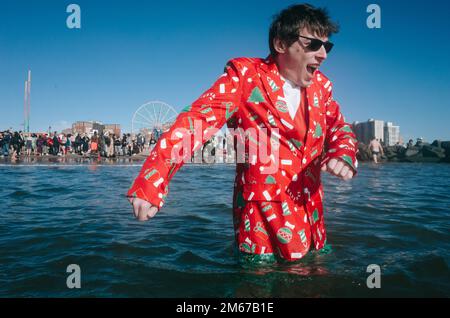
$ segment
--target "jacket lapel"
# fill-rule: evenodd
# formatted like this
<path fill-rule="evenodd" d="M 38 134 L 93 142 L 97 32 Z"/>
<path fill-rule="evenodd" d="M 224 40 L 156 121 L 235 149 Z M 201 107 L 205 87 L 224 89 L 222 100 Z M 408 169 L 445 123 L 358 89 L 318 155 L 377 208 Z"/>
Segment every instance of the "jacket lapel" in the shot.
<path fill-rule="evenodd" d="M 322 101 L 321 102 L 320 90 L 319 86 L 314 82 L 306 89 L 307 101 L 307 109 L 306 111 L 308 115 L 307 124 L 307 133 L 306 138 L 305 145 L 307 149 L 312 152 L 310 156 L 313 156 L 314 149 L 312 149 L 318 139 L 323 137 L 324 130 L 323 123 L 321 107 Z"/>
<path fill-rule="evenodd" d="M 281 77 L 278 71 L 276 64 L 270 56 L 265 62 L 260 65 L 260 74 L 264 89 L 269 99 L 273 106 L 277 110 L 275 116 L 278 116 L 283 126 L 279 128 L 291 133 L 294 128 L 294 122 L 290 116 L 284 95 L 283 90 L 284 81 Z"/>

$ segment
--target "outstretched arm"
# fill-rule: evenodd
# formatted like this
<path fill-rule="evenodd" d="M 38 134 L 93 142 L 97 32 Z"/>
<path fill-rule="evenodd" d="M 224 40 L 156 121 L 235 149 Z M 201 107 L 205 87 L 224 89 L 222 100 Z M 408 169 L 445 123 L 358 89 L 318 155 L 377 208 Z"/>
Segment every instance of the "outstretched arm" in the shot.
<path fill-rule="evenodd" d="M 169 182 L 185 161 L 190 160 L 194 151 L 198 149 L 207 141 L 237 112 L 242 93 L 241 88 L 240 62 L 231 61 L 226 65 L 224 74 L 198 99 L 191 105 L 185 108 L 168 131 L 160 137 L 155 147 L 146 160 L 139 174 L 127 194 L 133 207 L 134 214 L 140 221 L 147 220 L 155 215 L 163 205 L 168 192 Z"/>

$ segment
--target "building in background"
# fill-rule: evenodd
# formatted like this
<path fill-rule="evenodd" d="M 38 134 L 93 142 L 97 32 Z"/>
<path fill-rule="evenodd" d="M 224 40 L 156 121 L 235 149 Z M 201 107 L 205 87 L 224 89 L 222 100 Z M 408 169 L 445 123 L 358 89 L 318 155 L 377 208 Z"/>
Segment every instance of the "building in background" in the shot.
<path fill-rule="evenodd" d="M 84 134 L 82 133 L 90 134 L 93 128 L 93 122 L 83 121 L 78 121 L 72 124 L 72 133 L 77 134 Z"/>
<path fill-rule="evenodd" d="M 391 121 L 386 123 L 382 120 L 369 119 L 368 121 L 364 122 L 353 122 L 353 127 L 357 140 L 367 145 L 374 138 L 387 145 L 394 145 L 400 141 L 400 126 L 394 126 Z"/>
<path fill-rule="evenodd" d="M 388 146 L 392 146 L 398 143 L 401 143 L 400 132 L 400 127 L 398 126 L 394 126 L 392 122 L 386 122 L 384 128 L 385 144 Z"/>
<path fill-rule="evenodd" d="M 104 124 L 100 122 L 96 121 L 78 121 L 72 124 L 72 133 L 75 134 L 81 134 L 85 133 L 89 135 L 92 135 L 95 131 L 96 133 L 100 134 L 107 130 L 110 131 L 118 136 L 120 136 L 121 132 L 120 124 Z"/>
<path fill-rule="evenodd" d="M 111 132 L 117 136 L 121 136 L 121 131 L 120 124 L 105 124 L 104 127 L 105 132 L 106 130 Z"/>

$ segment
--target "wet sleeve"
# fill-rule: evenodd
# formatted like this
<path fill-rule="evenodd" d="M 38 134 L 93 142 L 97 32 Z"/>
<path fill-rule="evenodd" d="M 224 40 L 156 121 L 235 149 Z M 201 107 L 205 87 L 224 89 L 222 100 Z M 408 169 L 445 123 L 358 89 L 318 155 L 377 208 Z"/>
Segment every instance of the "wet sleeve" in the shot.
<path fill-rule="evenodd" d="M 357 173 L 357 169 L 358 163 L 356 157 L 357 151 L 358 151 L 356 138 L 350 124 L 346 123 L 345 119 L 340 110 L 340 106 L 333 98 L 331 84 L 325 90 L 326 123 L 326 128 L 327 132 L 325 141 L 327 150 L 323 162 L 324 164 L 333 158 L 342 160 L 350 166 L 355 174 Z"/>
<path fill-rule="evenodd" d="M 159 209 L 163 206 L 169 190 L 169 183 L 173 176 L 184 163 L 190 161 L 192 154 L 211 138 L 238 110 L 239 103 L 242 95 L 240 70 L 242 66 L 236 61 L 231 60 L 227 64 L 223 73 L 214 84 L 195 101 L 180 113 L 169 130 L 162 134 L 154 148 L 144 163 L 140 172 L 127 193 L 127 197 L 136 197 L 148 201 Z"/>

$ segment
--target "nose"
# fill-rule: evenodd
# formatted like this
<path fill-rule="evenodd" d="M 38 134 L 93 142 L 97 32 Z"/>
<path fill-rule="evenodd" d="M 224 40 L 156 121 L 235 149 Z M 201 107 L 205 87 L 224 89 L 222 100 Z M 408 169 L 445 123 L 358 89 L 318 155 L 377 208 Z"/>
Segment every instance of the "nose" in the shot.
<path fill-rule="evenodd" d="M 318 51 L 317 52 L 316 59 L 317 57 L 320 61 L 320 62 L 324 61 L 327 57 L 327 54 L 324 46 L 322 45 Z"/>

